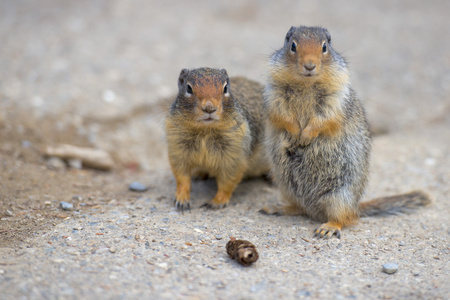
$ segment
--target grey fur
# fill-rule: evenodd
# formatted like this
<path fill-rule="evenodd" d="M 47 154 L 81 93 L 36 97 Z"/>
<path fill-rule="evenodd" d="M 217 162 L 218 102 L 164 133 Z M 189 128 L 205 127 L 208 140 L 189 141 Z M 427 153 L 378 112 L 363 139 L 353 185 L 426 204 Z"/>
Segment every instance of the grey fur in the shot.
<path fill-rule="evenodd" d="M 320 135 L 308 145 L 304 146 L 299 145 L 297 139 L 289 133 L 271 126 L 268 121 L 266 140 L 266 147 L 271 164 L 272 178 L 290 201 L 294 203 L 312 218 L 322 222 L 327 222 L 336 218 L 335 213 L 343 208 L 358 212 L 359 208 L 358 204 L 364 192 L 368 177 L 369 159 L 371 148 L 371 140 L 363 108 L 356 96 L 349 83 L 338 93 L 328 93 L 327 83 L 318 83 L 307 86 L 295 85 L 270 78 L 265 90 L 266 106 L 273 105 L 274 101 L 284 100 L 276 104 L 289 111 L 294 111 L 296 116 L 301 116 L 298 121 L 303 129 L 306 125 L 311 113 L 320 114 L 326 111 L 327 106 L 334 105 L 335 101 L 329 100 L 339 98 L 344 117 L 342 132 L 339 136 L 324 136 Z M 270 67 L 274 70 L 291 67 L 285 58 L 289 49 L 289 40 L 293 38 L 304 39 L 332 40 L 327 30 L 319 27 L 310 28 L 304 27 L 290 29 L 285 46 L 274 53 L 270 60 Z M 328 44 L 331 59 L 329 63 L 332 69 L 342 72 L 347 72 L 347 67 L 344 59 Z"/>

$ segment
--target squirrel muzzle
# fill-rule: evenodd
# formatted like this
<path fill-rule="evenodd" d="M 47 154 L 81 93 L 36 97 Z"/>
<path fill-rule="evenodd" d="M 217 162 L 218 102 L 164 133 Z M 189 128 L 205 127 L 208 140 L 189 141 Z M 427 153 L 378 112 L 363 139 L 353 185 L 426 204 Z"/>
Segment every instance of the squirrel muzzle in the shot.
<path fill-rule="evenodd" d="M 221 101 L 216 99 L 210 98 L 201 101 L 199 104 L 201 110 L 199 113 L 198 121 L 202 122 L 207 124 L 211 122 L 220 120 L 220 118 L 222 111 L 221 105 Z"/>

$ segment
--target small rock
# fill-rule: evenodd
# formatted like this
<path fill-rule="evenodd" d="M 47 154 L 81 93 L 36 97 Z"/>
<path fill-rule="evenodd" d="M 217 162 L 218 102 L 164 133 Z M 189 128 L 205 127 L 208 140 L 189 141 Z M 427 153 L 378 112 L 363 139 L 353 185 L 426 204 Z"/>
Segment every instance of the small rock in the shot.
<path fill-rule="evenodd" d="M 45 201 L 44 204 L 46 206 L 50 206 L 51 205 L 51 201 Z"/>
<path fill-rule="evenodd" d="M 388 274 L 393 274 L 397 272 L 398 270 L 398 264 L 396 263 L 387 263 L 382 265 L 383 271 L 384 272 Z"/>
<path fill-rule="evenodd" d="M 104 90 L 102 94 L 102 98 L 104 102 L 111 103 L 115 101 L 116 100 L 116 96 L 114 92 L 110 90 Z"/>
<path fill-rule="evenodd" d="M 73 208 L 73 204 L 67 202 L 61 201 L 60 204 L 60 208 L 64 210 L 72 210 Z"/>
<path fill-rule="evenodd" d="M 307 297 L 311 296 L 311 292 L 310 292 L 306 290 L 299 290 L 296 292 L 296 296 L 299 297 Z"/>
<path fill-rule="evenodd" d="M 168 268 L 168 263 L 162 262 L 164 263 L 156 263 L 155 265 L 165 270 L 169 269 Z"/>
<path fill-rule="evenodd" d="M 6 210 L 5 213 L 5 215 L 10 217 L 14 215 L 13 214 L 10 210 Z"/>
<path fill-rule="evenodd" d="M 223 237 L 221 235 L 217 234 L 216 233 L 215 237 L 217 240 L 221 240 Z"/>
<path fill-rule="evenodd" d="M 144 185 L 139 182 L 132 182 L 129 186 L 129 190 L 131 191 L 140 192 L 144 192 L 148 190 L 148 187 Z"/>
<path fill-rule="evenodd" d="M 218 289 L 222 289 L 226 288 L 227 282 L 225 281 L 218 281 L 220 282 L 216 282 L 216 285 Z"/>
<path fill-rule="evenodd" d="M 400 246 L 404 246 L 407 244 L 403 241 L 401 241 L 397 244 Z"/>
<path fill-rule="evenodd" d="M 29 148 L 33 145 L 32 144 L 30 141 L 26 140 L 22 140 L 22 147 L 25 148 Z"/>
<path fill-rule="evenodd" d="M 80 255 L 80 252 L 75 249 L 71 248 L 67 250 L 67 253 L 71 255 Z"/>
<path fill-rule="evenodd" d="M 70 168 L 79 170 L 82 169 L 82 160 L 77 158 L 73 158 L 75 159 L 70 159 L 68 160 L 68 164 L 70 167 Z"/>
<path fill-rule="evenodd" d="M 72 200 L 78 201 L 82 201 L 82 197 L 79 195 L 73 195 L 72 198 Z"/>
<path fill-rule="evenodd" d="M 58 170 L 63 170 L 66 168 L 66 164 L 65 163 L 61 158 L 55 157 L 51 157 L 47 160 L 46 164 L 47 168 L 51 170 L 60 171 Z"/>
<path fill-rule="evenodd" d="M 110 247 L 109 250 L 111 253 L 114 253 L 118 250 L 114 247 Z"/>
<path fill-rule="evenodd" d="M 72 229 L 77 230 L 79 231 L 83 229 L 82 228 L 81 226 L 77 226 Z"/>

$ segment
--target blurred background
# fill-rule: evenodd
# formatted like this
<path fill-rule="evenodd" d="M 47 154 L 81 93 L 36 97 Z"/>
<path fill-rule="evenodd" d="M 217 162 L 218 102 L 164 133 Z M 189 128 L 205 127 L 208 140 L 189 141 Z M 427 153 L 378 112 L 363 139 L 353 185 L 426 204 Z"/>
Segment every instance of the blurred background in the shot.
<path fill-rule="evenodd" d="M 230 76 L 242 75 L 265 83 L 267 60 L 271 53 L 282 46 L 286 32 L 293 25 L 316 25 L 328 28 L 332 37 L 334 48 L 348 59 L 354 88 L 365 105 L 369 120 L 376 132 L 416 131 L 426 127 L 448 127 L 450 123 L 450 37 L 449 1 L 302 1 L 139 1 L 105 0 L 54 1 L 0 0 L 0 152 L 22 156 L 26 161 L 40 160 L 37 148 L 62 142 L 80 146 L 91 146 L 106 150 L 112 154 L 119 166 L 137 165 L 146 170 L 167 168 L 163 121 L 165 111 L 177 91 L 177 79 L 181 69 L 207 66 L 226 68 Z"/>

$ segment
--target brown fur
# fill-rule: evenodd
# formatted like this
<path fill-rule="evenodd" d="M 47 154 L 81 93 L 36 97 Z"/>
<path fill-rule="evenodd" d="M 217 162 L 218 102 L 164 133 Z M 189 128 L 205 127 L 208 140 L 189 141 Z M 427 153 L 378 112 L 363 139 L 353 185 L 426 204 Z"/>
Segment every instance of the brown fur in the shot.
<path fill-rule="evenodd" d="M 166 129 L 170 164 L 177 183 L 177 188 L 175 199 L 176 206 L 182 210 L 190 207 L 190 195 L 191 177 L 201 174 L 216 178 L 218 189 L 216 196 L 205 205 L 209 207 L 218 208 L 226 206 L 235 188 L 244 177 L 260 176 L 268 172 L 268 165 L 262 145 L 263 127 L 263 110 L 262 95 L 263 87 L 259 83 L 240 77 L 229 79 L 225 70 L 203 68 L 192 70 L 182 69 L 179 79 L 179 92 L 166 119 Z M 192 92 L 188 94 L 188 85 Z"/>
<path fill-rule="evenodd" d="M 315 230 L 314 235 L 319 237 L 328 238 L 335 234 L 340 237 L 340 229 L 356 222 L 360 216 L 388 213 L 405 212 L 430 203 L 430 197 L 422 192 L 416 192 L 373 200 L 367 203 L 359 204 L 367 182 L 371 141 L 367 123 L 363 108 L 351 87 L 346 62 L 331 46 L 331 37 L 326 29 L 318 27 L 292 27 L 286 35 L 284 47 L 274 53 L 270 59 L 269 80 L 265 90 L 265 101 L 268 113 L 266 146 L 271 166 L 271 176 L 280 189 L 285 206 L 266 207 L 261 212 L 269 214 L 303 214 L 325 223 Z"/>

